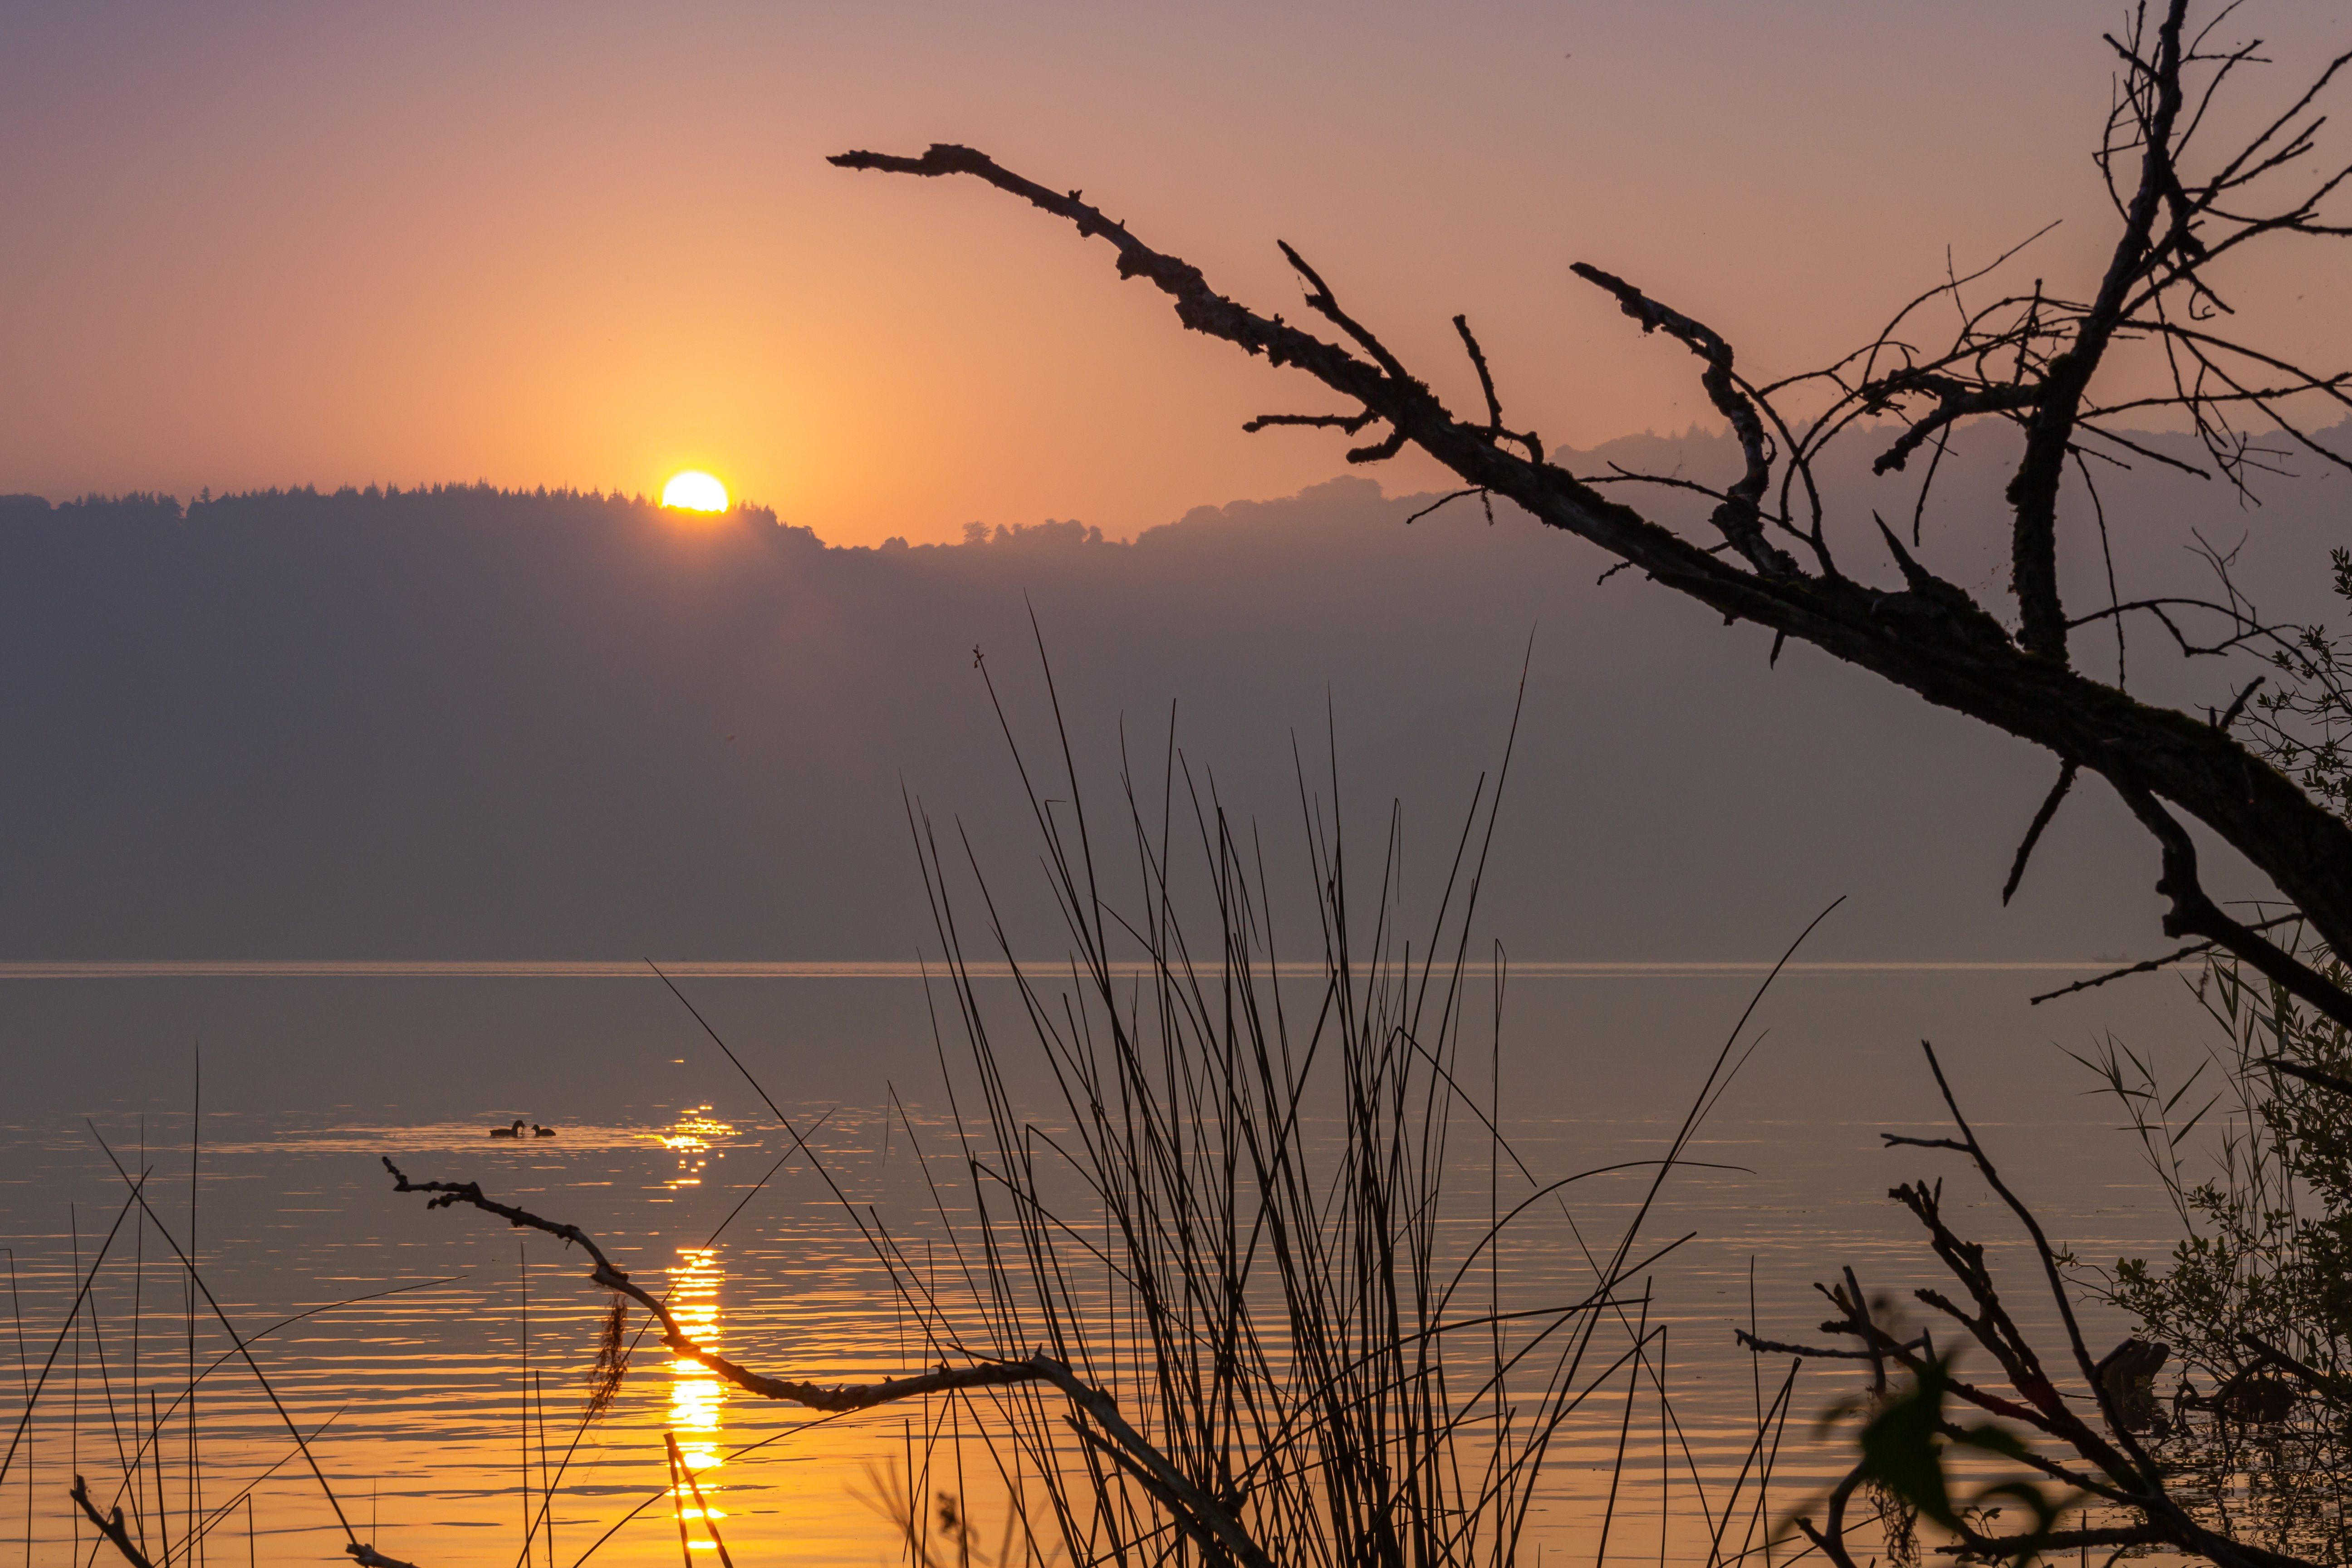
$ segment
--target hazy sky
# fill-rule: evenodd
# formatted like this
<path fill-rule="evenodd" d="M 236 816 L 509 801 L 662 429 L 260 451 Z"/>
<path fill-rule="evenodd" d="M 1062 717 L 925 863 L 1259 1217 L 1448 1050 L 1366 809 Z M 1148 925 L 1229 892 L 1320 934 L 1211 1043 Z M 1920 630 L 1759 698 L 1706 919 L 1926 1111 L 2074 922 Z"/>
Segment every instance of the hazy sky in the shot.
<path fill-rule="evenodd" d="M 651 489 L 678 466 L 703 466 L 834 542 L 954 538 L 963 524 L 1078 516 L 1123 537 L 1204 502 L 1285 494 L 1340 470 L 1339 443 L 1322 435 L 1239 435 L 1248 415 L 1326 402 L 1226 347 L 1180 332 L 1159 299 L 1113 279 L 1102 250 L 992 192 L 833 171 L 825 153 L 962 140 L 1047 183 L 1077 187 L 1264 310 L 1298 309 L 1273 239 L 1292 240 L 1449 394 L 1470 391 L 1446 319 L 1464 309 L 1484 331 L 1515 416 L 1558 443 L 1685 425 L 1704 410 L 1687 363 L 1565 273 L 1580 258 L 1620 270 L 1732 334 L 1748 366 L 1784 371 L 1850 344 L 1955 253 L 1965 266 L 2063 216 L 2032 269 L 2080 279 L 2104 238 L 2088 150 L 2108 100 L 2110 4 L 1788 3 L 998 5 L 0 5 L 0 489 L 47 493 L 451 479 Z M 2291 62 L 2345 30 L 2343 4 L 2265 5 L 2243 15 Z M 2348 340 L 2345 311 L 2325 310 L 2301 329 Z M 2307 279 L 2276 274 L 2267 292 L 2290 308 Z M 1435 479 L 1407 462 L 1383 482 L 1407 489 Z"/>

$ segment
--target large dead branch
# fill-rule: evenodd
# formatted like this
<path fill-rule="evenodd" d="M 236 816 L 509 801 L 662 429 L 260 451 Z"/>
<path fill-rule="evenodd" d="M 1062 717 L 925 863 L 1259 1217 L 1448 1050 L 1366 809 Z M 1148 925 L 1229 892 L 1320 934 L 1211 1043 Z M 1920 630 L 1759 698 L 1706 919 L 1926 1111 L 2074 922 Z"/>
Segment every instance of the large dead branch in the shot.
<path fill-rule="evenodd" d="M 2188 0 L 2172 0 L 2113 43 L 2122 66 L 2116 106 L 2100 153 L 2120 226 L 2095 290 L 2079 302 L 2035 287 L 1970 310 L 1950 348 L 1924 357 L 1904 337 L 1918 308 L 1940 298 L 1958 305 L 1974 273 L 1920 294 L 1866 347 L 1819 370 L 1759 388 L 1739 376 L 1726 336 L 1599 267 L 1574 268 L 1649 330 L 1673 336 L 1702 361 L 1701 384 L 1738 440 L 1744 470 L 1713 510 L 1714 545 L 1693 542 L 1542 458 L 1540 445 L 1507 432 L 1486 354 L 1458 322 L 1478 373 L 1486 418 L 1456 417 L 1293 248 L 1281 247 L 1307 286 L 1307 305 L 1344 335 L 1339 343 L 1221 295 L 1195 266 L 1151 247 L 1094 205 L 1012 172 L 975 149 L 939 143 L 916 158 L 858 151 L 834 157 L 840 167 L 928 176 L 964 174 L 1023 198 L 1112 246 L 1121 278 L 1144 278 L 1173 300 L 1181 324 L 1307 374 L 1358 406 L 1354 414 L 1260 416 L 1247 426 L 1387 425 L 1388 436 L 1348 453 L 1350 462 L 1380 461 L 1412 443 L 1452 469 L 1475 494 L 1506 496 L 1542 522 L 1579 536 L 1715 610 L 1802 640 L 1946 707 L 2039 745 L 2112 783 L 2159 838 L 2173 932 L 2201 935 L 2281 982 L 2338 1022 L 2352 1026 L 2352 1000 L 2287 951 L 2185 890 L 2176 843 L 2138 802 L 2168 801 L 2205 824 L 2278 885 L 2332 951 L 2352 952 L 2352 829 L 2228 731 L 2069 669 L 2067 636 L 2077 626 L 2164 609 L 2122 605 L 2068 620 L 2057 580 L 2059 489 L 2086 436 L 2158 455 L 2088 420 L 2126 408 L 2179 410 L 2233 484 L 2266 461 L 2231 422 L 2231 406 L 2256 407 L 2307 451 L 2352 468 L 2294 418 L 2287 400 L 2305 395 L 2352 411 L 2352 376 L 2308 371 L 2209 327 L 2224 310 L 2213 264 L 2262 238 L 2352 234 L 2319 211 L 2352 170 L 2319 177 L 2262 207 L 2254 194 L 2311 151 L 2321 121 L 2311 104 L 2352 57 L 2328 63 L 2306 92 L 2201 179 L 2183 172 L 2212 92 L 2254 47 L 2212 57 L 2184 38 Z M 1885 472 L 1966 419 L 2003 418 L 2020 429 L 2024 447 L 2008 488 L 2016 631 L 1879 530 L 1904 582 L 1892 591 L 1851 580 L 1831 563 L 1812 465 L 1828 441 L 1866 418 L 1894 416 L 1907 427 L 1877 462 Z M 2139 338 L 2163 342 L 2173 374 L 2168 395 L 2099 403 L 2092 388 L 2114 344 Z M 1831 390 L 1831 405 L 1806 424 L 1785 417 L 1773 395 L 1798 384 Z M 2209 649 L 2165 620 L 2185 654 L 2224 650 L 2268 629 L 2233 617 L 2229 637 Z M 1811 571 L 1767 540 L 1768 523 L 1808 542 Z M 2193 111 L 2184 114 L 2190 69 L 2217 70 Z M 1793 488 L 1811 496 L 1809 524 L 1790 516 Z"/>

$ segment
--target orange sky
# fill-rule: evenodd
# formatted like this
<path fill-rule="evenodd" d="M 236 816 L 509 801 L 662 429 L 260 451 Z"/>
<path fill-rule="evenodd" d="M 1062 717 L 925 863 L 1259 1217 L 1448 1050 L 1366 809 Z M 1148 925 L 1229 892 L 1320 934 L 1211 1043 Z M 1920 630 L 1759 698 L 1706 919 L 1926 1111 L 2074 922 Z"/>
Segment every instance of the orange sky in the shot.
<path fill-rule="evenodd" d="M 1573 258 L 1607 266 L 1722 329 L 1759 373 L 1828 359 L 1942 269 L 1948 243 L 1965 266 L 2063 216 L 2034 269 L 2081 280 L 2105 237 L 2088 150 L 2106 104 L 2108 5 L 1661 1 L 1601 5 L 772 5 L 8 6 L 0 24 L 0 492 L 468 480 L 652 489 L 675 468 L 702 467 L 834 542 L 953 539 L 964 524 L 1075 516 L 1124 536 L 1202 503 L 1290 492 L 1342 468 L 1335 437 L 1237 430 L 1253 413 L 1330 404 L 1227 347 L 1183 332 L 1144 285 L 1116 282 L 1102 250 L 993 192 L 833 171 L 826 152 L 961 141 L 1091 198 L 1263 310 L 1299 309 L 1273 239 L 1290 239 L 1445 393 L 1475 396 L 1446 320 L 1467 310 L 1494 358 L 1512 417 L 1560 444 L 1687 424 L 1705 409 L 1688 363 L 1565 273 Z M 2265 4 L 2242 15 L 2291 62 L 2346 30 L 2342 5 Z M 2307 306 L 2294 347 L 2352 358 L 2352 311 Z M 2342 260 L 2263 276 L 2273 304 L 2344 283 Z M 1437 482 L 1409 460 L 1381 471 L 1391 489 Z"/>

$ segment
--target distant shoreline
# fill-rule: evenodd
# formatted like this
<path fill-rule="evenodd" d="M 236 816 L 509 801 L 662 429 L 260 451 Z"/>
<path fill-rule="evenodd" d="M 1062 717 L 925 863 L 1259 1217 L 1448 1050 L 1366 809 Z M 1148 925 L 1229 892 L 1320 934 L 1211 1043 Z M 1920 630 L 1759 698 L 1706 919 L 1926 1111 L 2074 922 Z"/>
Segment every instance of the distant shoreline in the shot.
<path fill-rule="evenodd" d="M 47 960 L 0 961 L 0 981 L 211 978 L 390 978 L 637 979 L 652 977 L 642 960 Z M 910 960 L 662 961 L 661 969 L 674 978 L 784 980 L 923 978 L 926 967 Z M 1507 972 L 1510 978 L 1738 978 L 1770 973 L 1771 961 L 1511 961 Z M 2098 973 L 2126 966 L 2132 959 L 2051 962 L 1981 961 L 1792 962 L 1780 968 L 1786 975 L 1911 974 L 1958 973 Z M 996 961 L 965 965 L 974 978 L 1009 978 L 1010 965 Z M 1322 963 L 1282 963 L 1276 972 L 1284 977 L 1320 977 Z M 1055 960 L 1046 959 L 1026 967 L 1030 975 L 1053 981 L 1067 973 Z M 1121 976 L 1149 973 L 1150 965 L 1129 962 L 1113 966 Z M 927 973 L 944 979 L 946 966 L 933 962 Z"/>

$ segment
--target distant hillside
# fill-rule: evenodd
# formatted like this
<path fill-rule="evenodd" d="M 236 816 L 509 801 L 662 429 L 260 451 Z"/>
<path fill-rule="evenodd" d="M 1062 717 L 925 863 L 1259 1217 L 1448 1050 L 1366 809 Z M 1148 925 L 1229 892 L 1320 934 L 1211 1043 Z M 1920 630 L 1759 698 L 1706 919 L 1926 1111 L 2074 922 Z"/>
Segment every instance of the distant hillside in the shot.
<path fill-rule="evenodd" d="M 1596 586 L 1604 562 L 1581 543 L 1464 500 L 1404 527 L 1428 502 L 1349 479 L 1283 500 L 1202 509 L 1123 544 L 1074 521 L 999 530 L 958 546 L 838 550 L 758 509 L 686 525 L 639 499 L 466 488 L 76 500 L 0 498 L 1 957 L 517 956 L 908 957 L 929 940 L 899 789 L 968 824 L 979 851 L 1010 884 L 1034 879 L 1029 828 L 973 657 L 978 647 L 1028 739 L 1051 742 L 1028 617 L 1043 627 L 1099 824 L 1111 813 L 1120 735 L 1157 809 L 1171 705 L 1186 760 L 1280 852 L 1299 817 L 1293 742 L 1319 776 L 1329 714 L 1350 824 L 1372 835 L 1402 799 L 1410 879 L 1431 878 L 1476 779 L 1498 757 L 1529 633 L 1534 663 L 1486 923 L 1525 958 L 1749 957 L 1770 950 L 1837 892 L 1855 898 L 1822 952 L 1875 957 L 2082 954 L 2152 949 L 2155 868 L 2114 802 L 2090 795 L 2067 808 L 2014 910 L 2000 910 L 1996 889 L 2051 769 L 2042 757 L 1798 648 L 1768 668 L 1766 634 L 1720 623 L 1629 574 Z M 2327 476 L 2282 487 L 2261 512 L 2145 472 L 2117 476 L 2107 501 L 2133 594 L 2198 584 L 2189 531 L 2244 547 L 2243 578 L 2282 613 L 2315 592 L 2352 487 Z M 1995 604 L 2005 571 L 1995 535 L 1967 524 L 1997 505 L 1997 472 L 1963 470 L 1925 550 Z M 1722 444 L 1699 437 L 1626 444 L 1572 462 L 1727 471 Z M 2180 665 L 2147 637 L 2132 646 L 2135 686 L 2210 700 L 2231 672 Z M 2095 549 L 2067 566 L 2077 595 L 2105 591 Z M 1856 574 L 1893 575 L 1847 529 Z M 1884 489 L 1889 514 L 1908 518 L 1907 490 Z"/>

